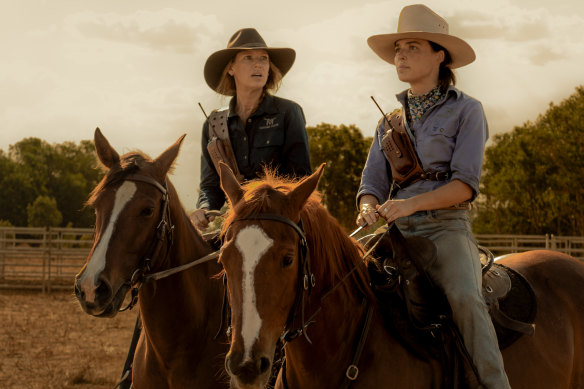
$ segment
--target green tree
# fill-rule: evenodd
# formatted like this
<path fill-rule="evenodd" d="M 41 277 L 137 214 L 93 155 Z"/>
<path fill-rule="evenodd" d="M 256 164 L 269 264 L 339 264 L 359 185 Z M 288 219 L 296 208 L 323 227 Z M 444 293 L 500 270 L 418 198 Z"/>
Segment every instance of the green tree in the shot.
<path fill-rule="evenodd" d="M 57 203 L 55 198 L 47 196 L 40 196 L 31 204 L 27 205 L 28 221 L 28 227 L 55 227 L 60 225 L 63 218 L 61 213 L 57 207 Z"/>
<path fill-rule="evenodd" d="M 94 222 L 94 215 L 84 204 L 90 192 L 97 184 L 103 175 L 102 171 L 95 168 L 96 162 L 93 143 L 89 141 L 83 141 L 78 144 L 71 142 L 51 145 L 44 141 L 36 138 L 26 138 L 14 145 L 10 145 L 8 156 L 0 151 L 0 219 L 7 220 L 18 226 L 24 226 L 28 224 L 27 206 L 32 204 L 39 196 L 48 196 L 54 198 L 58 209 L 62 216 L 61 225 L 70 225 L 78 227 L 90 227 Z"/>
<path fill-rule="evenodd" d="M 32 181 L 28 175 L 24 173 L 18 164 L 7 156 L 4 152 L 0 150 L 0 219 L 7 221 L 17 226 L 27 226 L 27 218 L 26 205 L 33 201 L 36 197 L 36 191 Z"/>
<path fill-rule="evenodd" d="M 357 212 L 355 202 L 355 197 L 360 183 L 361 173 L 364 166 L 372 139 L 364 137 L 361 131 L 354 125 L 347 126 L 343 125 L 338 126 L 325 123 L 322 123 L 314 127 L 308 127 L 307 131 L 309 139 L 310 156 L 313 169 L 318 167 L 322 162 L 326 163 L 325 171 L 319 185 L 319 189 L 323 197 L 323 202 L 333 216 L 348 230 L 355 229 L 355 220 Z"/>
<path fill-rule="evenodd" d="M 493 145 L 486 149 L 485 160 L 481 191 L 483 193 L 477 203 L 477 212 L 473 225 L 476 233 L 556 234 L 561 235 L 584 235 L 584 187 L 581 183 L 584 171 L 584 87 L 577 87 L 575 93 L 558 105 L 551 103 L 545 114 L 539 116 L 535 123 L 527 122 L 520 127 L 515 127 L 512 132 L 495 136 Z"/>

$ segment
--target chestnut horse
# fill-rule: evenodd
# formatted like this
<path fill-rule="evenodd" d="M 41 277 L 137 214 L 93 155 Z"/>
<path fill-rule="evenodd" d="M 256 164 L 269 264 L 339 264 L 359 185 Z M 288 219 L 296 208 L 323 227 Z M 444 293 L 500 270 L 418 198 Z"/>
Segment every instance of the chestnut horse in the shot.
<path fill-rule="evenodd" d="M 222 269 L 215 258 L 163 278 L 163 271 L 174 269 L 179 270 L 200 257 L 212 257 L 210 247 L 192 225 L 182 207 L 176 191 L 167 176 L 178 154 L 184 135 L 157 158 L 152 160 L 140 153 L 134 152 L 119 156 L 99 130 L 95 131 L 95 147 L 100 160 L 109 170 L 92 194 L 89 202 L 96 210 L 96 223 L 93 247 L 85 265 L 76 277 L 75 292 L 81 306 L 86 313 L 99 317 L 114 317 L 119 310 L 128 291 L 132 289 L 132 297 L 138 297 L 142 329 L 135 353 L 133 365 L 133 384 L 135 388 L 228 388 L 228 379 L 224 376 L 223 362 L 228 346 L 226 337 L 213 340 L 221 325 L 221 307 L 224 291 L 222 282 L 214 277 Z"/>
<path fill-rule="evenodd" d="M 443 370 L 437 361 L 422 359 L 405 347 L 385 329 L 380 312 L 367 307 L 375 307 L 368 283 L 369 276 L 364 263 L 360 262 L 364 254 L 361 246 L 347 235 L 322 205 L 314 192 L 323 170 L 323 165 L 311 176 L 297 183 L 284 181 L 268 175 L 265 180 L 241 187 L 228 167 L 221 166 L 221 185 L 229 199 L 231 211 L 223 227 L 224 243 L 220 259 L 226 271 L 229 298 L 232 311 L 232 339 L 225 366 L 231 377 L 232 388 L 261 389 L 268 378 L 277 341 L 284 332 L 288 341 L 285 346 L 285 364 L 278 376 L 276 388 L 369 388 L 440 388 Z M 535 335 L 522 337 L 502 352 L 511 386 L 515 389 L 584 388 L 584 264 L 567 255 L 549 251 L 533 251 L 509 256 L 502 263 L 521 273 L 531 283 L 538 301 Z M 368 331 L 363 331 L 364 323 L 368 323 Z"/>

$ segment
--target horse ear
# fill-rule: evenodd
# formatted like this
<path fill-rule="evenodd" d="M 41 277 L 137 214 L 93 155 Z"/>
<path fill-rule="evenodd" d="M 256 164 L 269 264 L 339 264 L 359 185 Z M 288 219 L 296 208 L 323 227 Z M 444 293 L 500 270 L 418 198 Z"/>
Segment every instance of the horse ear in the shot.
<path fill-rule="evenodd" d="M 226 163 L 220 162 L 220 181 L 221 187 L 225 193 L 229 200 L 231 207 L 235 206 L 243 197 L 243 191 L 236 177 L 231 169 Z"/>
<path fill-rule="evenodd" d="M 316 188 L 324 170 L 325 163 L 322 163 L 316 172 L 302 180 L 296 187 L 293 191 L 291 191 L 288 195 L 291 205 L 293 205 L 295 209 L 300 210 L 309 197 L 316 189 Z"/>
<path fill-rule="evenodd" d="M 183 134 L 175 143 L 168 148 L 153 161 L 159 169 L 162 175 L 162 179 L 167 174 L 173 165 L 177 157 L 182 143 L 186 135 L 187 134 Z"/>
<path fill-rule="evenodd" d="M 120 159 L 119 155 L 113 147 L 112 147 L 99 128 L 96 128 L 94 135 L 94 143 L 98 157 L 102 164 L 109 169 L 116 165 L 120 163 Z"/>

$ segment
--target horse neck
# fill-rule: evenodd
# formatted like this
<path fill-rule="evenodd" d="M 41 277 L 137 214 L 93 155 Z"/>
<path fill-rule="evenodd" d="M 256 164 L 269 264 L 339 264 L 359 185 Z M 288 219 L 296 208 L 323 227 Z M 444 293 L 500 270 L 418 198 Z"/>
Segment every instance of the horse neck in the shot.
<path fill-rule="evenodd" d="M 348 296 L 342 287 L 320 304 L 321 311 L 314 317 L 314 322 L 307 327 L 307 333 L 313 344 L 308 343 L 302 336 L 287 344 L 285 349 L 287 368 L 287 376 L 293 381 L 295 376 L 299 379 L 304 376 L 309 377 L 320 377 L 324 381 L 314 386 L 337 387 L 334 380 L 343 378 L 344 372 L 354 356 L 355 349 L 361 334 L 361 329 L 367 309 L 366 305 L 353 296 Z M 324 367 L 330 372 L 340 372 L 339 376 L 327 375 L 323 376 L 322 372 Z M 319 302 L 320 298 L 312 299 Z M 310 309 L 314 309 L 312 303 Z"/>
<path fill-rule="evenodd" d="M 140 309 L 145 328 L 154 335 L 149 336 L 153 343 L 164 343 L 155 341 L 154 336 L 176 338 L 183 335 L 181 329 L 185 329 L 184 334 L 187 338 L 199 337 L 203 339 L 212 338 L 207 332 L 212 331 L 217 331 L 219 325 L 221 300 L 223 294 L 222 283 L 212 277 L 221 271 L 215 259 L 165 278 L 145 284 L 140 291 Z M 166 260 L 167 265 L 158 270 L 163 270 L 191 262 L 212 252 L 210 247 L 192 225 L 183 209 L 173 188 L 169 188 L 170 200 L 170 214 L 171 220 L 174 225 L 173 242 Z"/>
<path fill-rule="evenodd" d="M 358 272 L 364 271 L 359 256 L 360 251 L 354 246 L 355 244 L 337 224 L 324 218 L 321 213 L 316 219 L 307 219 L 307 237 L 310 243 L 311 266 L 316 278 L 316 284 L 308 300 L 308 306 L 304 316 L 308 319 L 316 311 L 313 323 L 308 326 L 307 333 L 313 344 L 309 344 L 304 338 L 300 337 L 286 345 L 286 357 L 291 369 L 290 374 L 301 376 L 307 371 L 306 377 L 322 376 L 323 363 L 326 363 L 326 370 L 344 372 L 354 356 L 355 348 L 359 341 L 368 308 L 374 298 L 372 294 L 368 294 L 365 276 Z M 333 387 L 330 381 L 333 377 L 328 376 L 322 385 Z M 360 267 L 344 278 L 355 266 Z M 378 319 L 375 325 L 380 326 Z"/>
<path fill-rule="evenodd" d="M 361 339 L 368 309 L 371 307 L 374 311 L 368 328 L 363 350 L 358 363 L 367 363 L 367 369 L 361 372 L 359 378 L 362 383 L 366 375 L 369 383 L 374 376 L 374 382 L 391 383 L 393 388 L 412 387 L 411 383 L 420 380 L 420 384 L 414 387 L 428 387 L 426 374 L 432 369 L 435 378 L 433 382 L 440 382 L 441 372 L 439 363 L 435 362 L 422 361 L 407 348 L 384 327 L 383 319 L 378 313 L 378 306 L 375 302 L 361 298 L 354 285 L 340 287 L 321 302 L 321 309 L 308 326 L 306 331 L 313 344 L 309 344 L 302 335 L 285 345 L 286 364 L 286 377 L 290 387 L 300 387 L 308 389 L 327 387 L 341 387 L 345 379 L 345 373 L 356 354 L 357 347 Z M 410 371 L 413 365 L 424 366 L 420 376 L 412 379 L 411 374 L 403 374 Z M 313 313 L 315 307 L 311 304 L 307 317 Z M 322 295 L 311 299 L 311 303 L 322 299 Z"/>

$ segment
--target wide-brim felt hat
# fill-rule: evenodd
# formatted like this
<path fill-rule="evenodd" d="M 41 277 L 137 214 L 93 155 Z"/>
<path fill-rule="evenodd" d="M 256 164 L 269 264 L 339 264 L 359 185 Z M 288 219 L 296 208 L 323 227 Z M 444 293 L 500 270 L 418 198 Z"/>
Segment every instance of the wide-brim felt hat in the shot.
<path fill-rule="evenodd" d="M 208 57 L 204 67 L 204 76 L 207 83 L 211 89 L 217 91 L 222 74 L 226 66 L 233 57 L 239 52 L 245 50 L 255 50 L 259 49 L 264 50 L 268 53 L 270 60 L 280 71 L 283 77 L 290 69 L 295 61 L 296 54 L 294 50 L 290 48 L 268 47 L 259 33 L 253 28 L 245 28 L 237 31 L 230 39 L 226 48 L 215 52 Z"/>
<path fill-rule="evenodd" d="M 450 55 L 452 61 L 449 67 L 455 69 L 470 64 L 475 60 L 476 56 L 474 51 L 468 43 L 457 37 L 449 34 L 449 26 L 445 19 L 440 16 L 424 5 L 419 4 L 404 7 L 400 14 L 396 33 L 375 35 L 368 38 L 367 43 L 378 56 L 387 62 L 395 65 L 394 61 L 395 55 L 395 43 L 399 40 L 408 38 L 415 39 L 421 39 L 433 42 L 445 48 Z"/>

